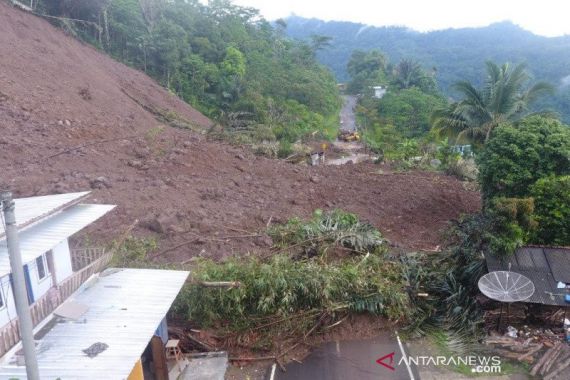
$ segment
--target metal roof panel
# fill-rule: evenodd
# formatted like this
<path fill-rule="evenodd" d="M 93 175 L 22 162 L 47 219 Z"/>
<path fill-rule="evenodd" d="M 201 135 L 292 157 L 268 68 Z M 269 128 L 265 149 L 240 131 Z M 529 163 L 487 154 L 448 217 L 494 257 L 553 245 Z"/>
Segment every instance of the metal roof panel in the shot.
<path fill-rule="evenodd" d="M 37 350 L 40 375 L 42 379 L 126 379 L 143 353 L 154 333 L 171 306 L 175 298 L 187 279 L 190 272 L 166 270 L 136 269 L 108 269 L 100 274 L 98 278 L 69 299 L 88 306 L 88 311 L 77 321 L 59 321 L 41 339 Z M 19 378 L 26 379 L 25 366 L 2 364 L 0 368 L 0 379 Z M 104 343 L 109 347 L 94 357 L 89 357 L 82 351 L 95 343 Z"/>

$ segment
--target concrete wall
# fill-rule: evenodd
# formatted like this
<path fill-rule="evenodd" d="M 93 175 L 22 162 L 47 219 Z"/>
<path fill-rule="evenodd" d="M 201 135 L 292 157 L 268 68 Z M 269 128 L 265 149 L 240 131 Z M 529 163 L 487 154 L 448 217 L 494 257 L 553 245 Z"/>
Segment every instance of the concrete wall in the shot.
<path fill-rule="evenodd" d="M 10 276 L 6 275 L 0 279 L 0 290 L 2 293 L 2 297 L 4 302 L 4 306 L 0 308 L 0 327 L 8 323 L 12 319 L 16 319 L 17 315 L 13 294 L 10 281 Z"/>

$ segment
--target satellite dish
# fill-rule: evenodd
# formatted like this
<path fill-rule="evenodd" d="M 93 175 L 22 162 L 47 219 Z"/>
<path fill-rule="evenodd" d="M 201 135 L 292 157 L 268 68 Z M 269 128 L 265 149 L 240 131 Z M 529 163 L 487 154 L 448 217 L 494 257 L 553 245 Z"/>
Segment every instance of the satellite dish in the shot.
<path fill-rule="evenodd" d="M 480 278 L 478 285 L 480 291 L 488 297 L 494 300 L 510 303 L 523 301 L 531 297 L 535 291 L 535 287 L 532 281 L 528 278 L 518 273 L 509 271 L 495 271 L 487 274 Z"/>

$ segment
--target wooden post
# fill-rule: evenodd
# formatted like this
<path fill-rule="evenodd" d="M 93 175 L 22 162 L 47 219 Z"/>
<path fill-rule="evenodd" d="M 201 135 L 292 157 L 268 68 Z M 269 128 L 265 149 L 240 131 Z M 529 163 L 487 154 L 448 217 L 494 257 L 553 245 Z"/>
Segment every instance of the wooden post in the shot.
<path fill-rule="evenodd" d="M 151 340 L 151 349 L 153 361 L 153 365 L 155 370 L 154 376 L 155 375 L 156 380 L 169 380 L 168 370 L 164 345 L 161 338 L 157 336 L 153 336 Z"/>

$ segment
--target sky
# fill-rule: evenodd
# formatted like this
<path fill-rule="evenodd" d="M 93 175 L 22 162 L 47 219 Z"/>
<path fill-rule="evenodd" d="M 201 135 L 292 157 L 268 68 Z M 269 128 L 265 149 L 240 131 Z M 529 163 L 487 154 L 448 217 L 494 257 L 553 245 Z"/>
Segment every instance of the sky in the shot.
<path fill-rule="evenodd" d="M 235 4 L 253 7 L 260 10 L 262 15 L 270 21 L 293 14 L 304 17 L 312 17 L 326 20 L 349 21 L 378 26 L 393 25 L 406 26 L 419 31 L 426 31 L 450 28 L 485 26 L 495 22 L 509 20 L 518 25 L 537 34 L 545 36 L 558 36 L 570 33 L 570 0 L 454 0 L 340 0 L 234 0 Z"/>

